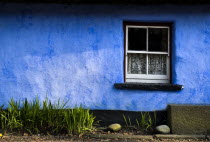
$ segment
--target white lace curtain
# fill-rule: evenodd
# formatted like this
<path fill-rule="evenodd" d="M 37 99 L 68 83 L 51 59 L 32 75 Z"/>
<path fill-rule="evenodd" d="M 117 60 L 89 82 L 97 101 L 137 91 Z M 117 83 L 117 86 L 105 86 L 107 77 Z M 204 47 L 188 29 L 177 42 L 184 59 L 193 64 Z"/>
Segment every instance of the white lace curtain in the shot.
<path fill-rule="evenodd" d="M 144 54 L 128 54 L 128 64 L 127 70 L 128 74 L 146 74 L 147 72 L 147 64 L 148 64 L 148 70 L 148 74 L 155 75 L 166 75 L 167 67 L 166 69 L 167 56 L 165 55 L 155 55 L 149 54 L 148 57 L 148 63 L 147 62 L 146 56 L 148 55 Z"/>

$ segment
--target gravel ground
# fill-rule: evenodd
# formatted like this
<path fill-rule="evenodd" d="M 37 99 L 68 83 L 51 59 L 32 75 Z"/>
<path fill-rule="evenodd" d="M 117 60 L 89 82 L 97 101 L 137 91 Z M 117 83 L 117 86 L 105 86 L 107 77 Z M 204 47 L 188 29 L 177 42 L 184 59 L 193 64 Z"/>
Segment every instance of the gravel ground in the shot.
<path fill-rule="evenodd" d="M 177 139 L 173 137 L 170 139 L 167 137 L 162 137 L 154 136 L 154 134 L 145 133 L 140 131 L 136 131 L 136 130 L 133 131 L 127 128 L 122 130 L 118 132 L 110 132 L 104 131 L 104 127 L 103 129 L 96 129 L 98 130 L 91 133 L 87 133 L 83 135 L 77 136 L 74 135 L 70 136 L 66 134 L 60 135 L 61 136 L 47 135 L 42 134 L 34 135 L 29 135 L 26 133 L 22 133 L 22 135 L 18 134 L 18 135 L 10 133 L 6 133 L 1 137 L 0 138 L 0 142 L 49 142 L 67 142 L 65 141 L 72 142 L 137 142 L 135 141 L 142 142 L 208 142 L 208 140 L 198 139 Z M 204 138 L 206 137 L 201 137 Z M 160 138 L 162 139 L 157 139 Z"/>
<path fill-rule="evenodd" d="M 45 142 L 55 142 L 57 141 L 62 142 L 66 141 L 73 142 L 110 142 L 125 142 L 123 141 L 132 142 L 138 141 L 145 142 L 207 142 L 207 140 L 203 140 L 187 139 L 183 140 L 183 139 L 148 139 L 113 139 L 100 139 L 84 137 L 83 138 L 79 138 L 67 136 L 3 136 L 0 140 L 2 142 L 36 142 L 40 141 Z"/>

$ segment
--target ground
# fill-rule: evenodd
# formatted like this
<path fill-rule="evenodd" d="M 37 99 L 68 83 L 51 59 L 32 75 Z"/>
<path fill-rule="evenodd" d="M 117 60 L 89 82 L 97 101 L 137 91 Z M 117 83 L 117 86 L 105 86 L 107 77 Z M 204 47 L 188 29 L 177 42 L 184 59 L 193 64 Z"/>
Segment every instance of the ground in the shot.
<path fill-rule="evenodd" d="M 85 134 L 75 135 L 71 135 L 65 134 L 54 136 L 56 135 L 48 135 L 44 134 L 30 135 L 27 133 L 17 133 L 19 134 L 6 133 L 1 137 L 0 138 L 0 142 L 13 142 L 17 141 L 26 142 L 36 142 L 40 141 L 47 142 L 56 141 L 63 142 L 61 141 L 78 142 L 93 142 L 91 141 L 98 142 L 108 142 L 106 141 L 113 142 L 122 142 L 126 141 L 133 142 L 137 141 L 144 142 L 196 142 L 206 142 L 208 141 L 206 136 L 204 135 L 170 135 L 172 134 L 167 135 L 155 134 L 154 132 L 150 131 L 140 131 L 132 127 L 124 127 L 118 132 L 111 132 L 106 129 L 106 127 L 98 127 L 95 131 L 86 133 Z"/>
<path fill-rule="evenodd" d="M 115 142 L 119 142 L 128 141 L 130 142 L 135 141 L 152 142 L 186 142 L 207 142 L 207 140 L 203 140 L 189 139 L 181 139 L 183 140 L 177 139 L 153 139 L 155 138 L 149 139 L 105 139 L 89 138 L 85 138 L 87 137 L 80 138 L 65 136 L 39 136 L 36 135 L 32 136 L 6 136 L 1 138 L 0 141 L 5 142 L 13 142 L 17 141 L 26 142 L 36 142 L 41 141 L 46 142 L 57 141 L 61 142 L 65 141 L 76 142 L 85 142 L 83 141 L 92 142 L 90 141 L 99 142 L 108 142 L 106 141 Z"/>

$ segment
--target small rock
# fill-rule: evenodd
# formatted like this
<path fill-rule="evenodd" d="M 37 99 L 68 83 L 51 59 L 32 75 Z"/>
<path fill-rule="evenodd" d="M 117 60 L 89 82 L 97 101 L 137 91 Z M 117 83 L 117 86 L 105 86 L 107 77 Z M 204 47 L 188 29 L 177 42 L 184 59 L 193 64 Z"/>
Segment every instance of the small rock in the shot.
<path fill-rule="evenodd" d="M 28 134 L 26 133 L 24 133 L 23 136 L 28 136 Z"/>
<path fill-rule="evenodd" d="M 108 126 L 108 130 L 116 132 L 120 130 L 122 129 L 120 128 L 122 128 L 120 124 L 114 123 L 116 124 L 112 124 Z"/>
<path fill-rule="evenodd" d="M 158 133 L 165 134 L 169 134 L 170 132 L 170 128 L 166 125 L 162 125 L 158 126 L 155 128 L 157 132 Z"/>

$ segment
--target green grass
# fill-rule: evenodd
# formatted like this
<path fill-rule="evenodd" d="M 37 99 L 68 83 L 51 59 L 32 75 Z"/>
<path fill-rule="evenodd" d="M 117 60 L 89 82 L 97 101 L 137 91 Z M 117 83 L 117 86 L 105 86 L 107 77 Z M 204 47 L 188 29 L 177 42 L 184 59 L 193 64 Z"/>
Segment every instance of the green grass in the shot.
<path fill-rule="evenodd" d="M 83 133 L 85 131 L 89 131 L 93 130 L 93 125 L 95 117 L 91 114 L 90 114 L 89 110 L 84 109 L 80 106 L 81 107 L 77 107 L 73 109 L 70 109 L 64 112 L 64 118 L 68 131 L 69 134 L 76 134 L 74 133 L 78 134 Z"/>
<path fill-rule="evenodd" d="M 141 112 L 138 118 L 137 117 L 135 123 L 132 124 L 129 116 L 125 117 L 127 116 L 123 115 L 123 118 L 126 125 L 128 127 L 132 126 L 139 130 L 144 131 L 153 131 L 153 130 L 156 125 L 156 112 L 153 112 L 153 117 L 152 117 L 150 112 Z"/>
<path fill-rule="evenodd" d="M 1 129 L 5 132 L 16 132 L 20 133 L 27 132 L 31 134 L 36 134 L 40 133 L 49 134 L 61 134 L 65 133 L 72 134 L 79 134 L 83 133 L 87 131 L 93 131 L 93 126 L 95 122 L 95 117 L 90 113 L 89 109 L 85 109 L 81 107 L 77 107 L 70 109 L 66 108 L 67 101 L 62 103 L 59 99 L 57 103 L 53 103 L 46 98 L 44 101 L 40 102 L 38 98 L 37 98 L 30 102 L 26 99 L 23 101 L 14 101 L 12 98 L 9 102 L 9 105 L 7 109 L 2 109 L 3 107 L 0 108 L 0 125 Z"/>

